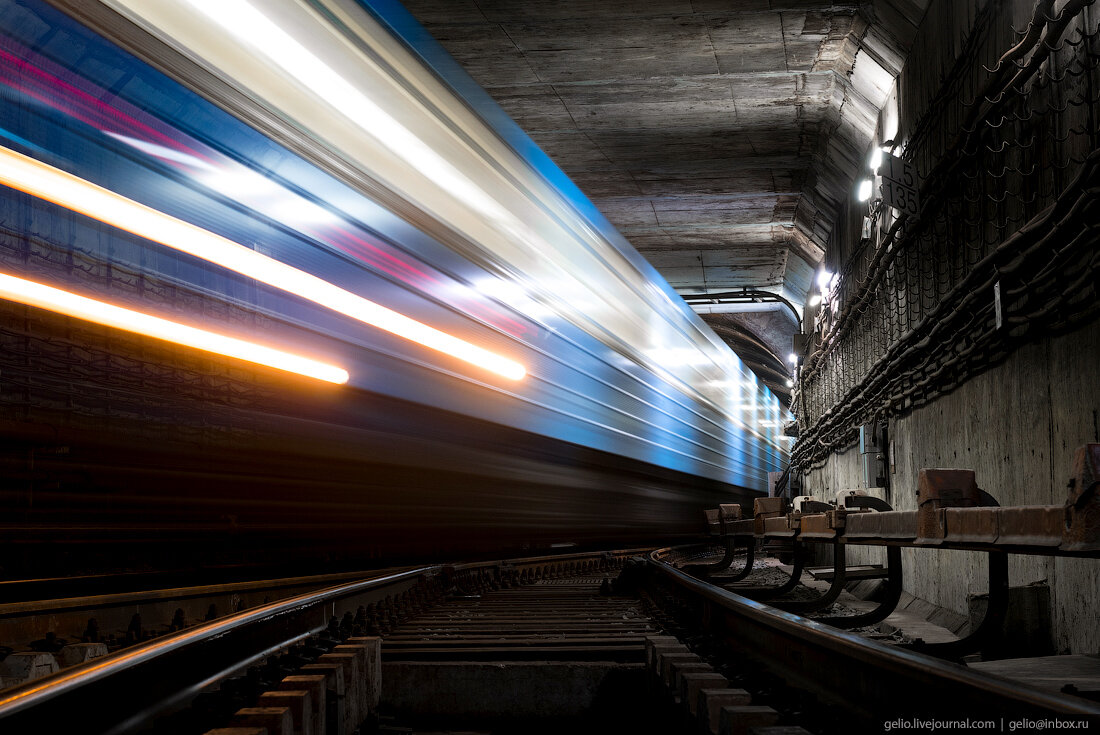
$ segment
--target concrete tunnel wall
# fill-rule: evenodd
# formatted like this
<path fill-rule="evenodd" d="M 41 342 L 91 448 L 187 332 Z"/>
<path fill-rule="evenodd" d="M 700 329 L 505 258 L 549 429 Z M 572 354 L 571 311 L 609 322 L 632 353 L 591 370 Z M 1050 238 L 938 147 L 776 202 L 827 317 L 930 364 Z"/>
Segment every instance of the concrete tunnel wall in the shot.
<path fill-rule="evenodd" d="M 915 509 L 918 470 L 925 467 L 973 468 L 979 485 L 1004 505 L 1063 504 L 1074 451 L 1084 443 L 1100 441 L 1100 321 L 1093 321 L 1061 336 L 1046 336 L 1017 348 L 1005 361 L 964 381 L 960 386 L 922 406 L 889 417 L 890 454 L 889 491 L 869 490 L 901 510 Z M 905 141 L 925 111 L 943 83 L 943 73 L 953 68 L 976 24 L 983 22 L 980 12 L 991 0 L 932 0 L 907 63 L 890 96 L 888 107 L 900 100 L 895 118 L 898 141 Z M 1014 555 L 1010 557 L 1010 584 L 1014 587 L 1045 581 L 1050 587 L 1052 641 L 1056 652 L 1100 654 L 1100 629 L 1094 623 L 1100 604 L 1100 575 L 1094 560 Z M 903 552 L 905 591 L 958 614 L 967 615 L 968 597 L 986 592 L 985 554 L 905 548 Z M 859 447 L 853 443 L 804 474 L 804 493 L 828 499 L 839 489 L 864 487 Z M 993 24 L 971 66 L 992 63 L 1017 40 L 1010 28 L 1025 29 L 1035 10 L 1034 0 L 1011 0 L 993 8 L 986 20 Z M 851 226 L 832 241 L 826 259 L 836 271 L 852 248 Z M 884 549 L 850 547 L 848 564 L 885 563 Z M 880 119 L 880 141 L 894 135 L 892 110 L 884 109 Z M 858 204 L 850 197 L 843 214 L 857 226 L 862 217 Z M 1093 29 L 1097 22 L 1095 9 L 1086 9 L 1080 22 Z"/>
<path fill-rule="evenodd" d="M 1063 504 L 1074 450 L 1083 443 L 1100 441 L 1100 386 L 1094 361 L 1100 353 L 1100 323 L 1092 323 L 1070 334 L 1025 346 L 1001 365 L 976 377 L 932 403 L 908 412 L 889 422 L 891 448 L 890 490 L 874 489 L 870 493 L 886 499 L 898 510 L 915 510 L 918 470 L 927 467 L 974 468 L 979 486 L 992 494 L 1002 505 Z M 1052 639 L 1057 652 L 1100 654 L 1100 629 L 1094 623 L 1100 604 L 1100 576 L 1095 559 L 1010 555 L 1010 585 L 1016 587 L 1046 580 L 1051 589 Z M 941 607 L 966 615 L 969 595 L 985 593 L 985 555 L 973 552 L 903 549 L 904 590 Z M 841 489 L 863 486 L 861 457 L 855 444 L 806 476 L 806 494 L 828 498 Z M 883 549 L 849 547 L 848 564 L 886 563 Z"/>

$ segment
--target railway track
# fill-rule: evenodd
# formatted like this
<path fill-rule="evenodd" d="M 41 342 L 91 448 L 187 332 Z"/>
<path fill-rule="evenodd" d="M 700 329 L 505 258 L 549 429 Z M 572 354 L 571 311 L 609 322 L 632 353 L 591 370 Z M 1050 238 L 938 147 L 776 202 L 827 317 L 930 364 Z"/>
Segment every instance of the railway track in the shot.
<path fill-rule="evenodd" d="M 75 610 L 77 616 L 103 615 L 103 610 L 140 605 L 170 608 L 185 598 L 200 611 L 214 595 L 245 599 L 243 595 L 283 597 L 175 631 L 162 630 L 138 643 L 0 692 L 0 729 L 21 732 L 47 725 L 51 731 L 102 732 L 163 731 L 202 732 L 216 725 L 221 710 L 262 695 L 263 684 L 278 685 L 286 673 L 312 664 L 352 638 L 375 638 L 388 634 L 400 621 L 444 599 L 492 585 L 518 585 L 553 576 L 585 572 L 612 575 L 624 559 L 640 550 L 527 558 L 501 562 L 424 566 L 348 580 L 346 575 L 133 593 L 84 598 L 17 603 L 4 611 L 10 617 L 38 613 L 50 621 L 59 609 Z M 366 686 L 366 671 L 358 671 L 353 678 Z M 323 587 L 296 593 L 296 587 Z M 334 692 L 345 686 L 333 680 Z M 348 722 L 359 713 L 347 712 Z"/>
<path fill-rule="evenodd" d="M 0 730 L 7 732 L 204 733 L 226 727 L 261 728 L 268 733 L 438 732 L 458 727 L 471 732 L 745 732 L 779 726 L 786 733 L 870 732 L 897 718 L 1040 718 L 1077 723 L 1100 717 L 1100 704 L 979 673 L 953 663 L 884 644 L 753 601 L 677 569 L 697 561 L 705 546 L 641 552 L 637 550 L 411 568 L 312 589 L 157 637 L 0 693 Z"/>
<path fill-rule="evenodd" d="M 110 575 L 65 579 L 21 580 L 0 584 L 0 642 L 18 651 L 39 651 L 47 667 L 116 651 L 125 646 L 141 643 L 240 611 L 315 590 L 365 579 L 365 572 L 346 572 L 330 574 L 196 584 L 198 574 L 160 574 Z M 397 567 L 373 571 L 370 576 L 383 576 L 406 570 L 411 567 Z"/>
<path fill-rule="evenodd" d="M 828 705 L 842 710 L 848 725 L 881 732 L 885 723 L 897 720 L 979 721 L 1034 718 L 1080 722 L 1100 718 L 1100 703 L 979 672 L 960 664 L 874 640 L 862 635 L 811 620 L 747 598 L 687 573 L 678 567 L 698 561 L 700 548 L 661 549 L 652 553 L 650 570 L 658 594 L 663 594 L 680 627 L 704 632 L 717 660 L 737 661 L 770 675 Z"/>

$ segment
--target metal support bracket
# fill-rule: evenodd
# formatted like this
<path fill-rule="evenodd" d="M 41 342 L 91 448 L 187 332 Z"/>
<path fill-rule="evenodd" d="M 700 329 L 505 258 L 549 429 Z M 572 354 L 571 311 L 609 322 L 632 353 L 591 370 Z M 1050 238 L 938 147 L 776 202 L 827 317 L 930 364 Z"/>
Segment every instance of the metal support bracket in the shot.
<path fill-rule="evenodd" d="M 793 564 L 790 576 L 783 584 L 777 587 L 732 587 L 726 586 L 726 588 L 735 593 L 758 601 L 774 599 L 788 593 L 800 583 L 807 555 L 804 545 L 795 540 L 791 543 L 793 547 Z"/>
<path fill-rule="evenodd" d="M 1008 565 L 1006 552 L 993 551 L 988 553 L 988 603 L 985 615 L 981 623 L 966 636 L 956 641 L 929 644 L 919 640 L 907 646 L 913 650 L 942 658 L 957 659 L 980 650 L 990 642 L 1002 637 L 1004 632 L 1004 624 L 1008 603 Z"/>
<path fill-rule="evenodd" d="M 847 583 L 845 546 L 841 543 L 833 543 L 833 579 L 827 591 L 818 597 L 808 600 L 776 601 L 774 606 L 789 612 L 800 613 L 812 612 L 823 609 L 832 604 L 837 599 Z"/>
<path fill-rule="evenodd" d="M 903 585 L 901 554 L 901 547 L 887 546 L 887 577 L 886 590 L 883 598 L 875 608 L 867 612 L 851 616 L 826 616 L 812 618 L 816 621 L 844 629 L 850 629 L 875 624 L 887 618 L 896 608 L 901 596 Z"/>
<path fill-rule="evenodd" d="M 756 540 L 752 537 L 734 537 L 734 542 L 735 546 L 738 538 L 746 542 L 743 545 L 746 553 L 744 564 L 736 573 L 728 577 L 724 576 L 718 577 L 717 572 L 706 574 L 713 583 L 722 584 L 738 582 L 744 579 L 753 571 Z M 732 566 L 732 562 L 726 569 L 727 571 Z"/>
<path fill-rule="evenodd" d="M 711 573 L 721 571 L 729 568 L 732 564 L 736 557 L 736 537 L 730 536 L 724 537 L 724 544 L 725 548 L 723 557 L 720 561 L 712 563 L 692 564 L 683 566 L 683 570 L 690 574 L 697 575 L 701 574 L 705 576 Z"/>

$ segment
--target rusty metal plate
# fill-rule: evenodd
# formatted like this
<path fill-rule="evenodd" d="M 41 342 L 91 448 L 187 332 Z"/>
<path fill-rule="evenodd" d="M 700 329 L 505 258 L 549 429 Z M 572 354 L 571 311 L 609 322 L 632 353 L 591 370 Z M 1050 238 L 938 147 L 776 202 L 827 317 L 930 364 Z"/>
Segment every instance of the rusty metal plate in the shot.
<path fill-rule="evenodd" d="M 752 518 L 731 522 L 726 524 L 726 532 L 728 535 L 741 536 L 750 536 L 754 535 L 754 522 Z"/>
<path fill-rule="evenodd" d="M 736 504 L 720 504 L 718 509 L 721 520 L 727 522 L 742 519 L 742 509 L 740 505 Z"/>
<path fill-rule="evenodd" d="M 963 469 L 933 469 L 928 468 L 919 470 L 918 485 L 918 505 L 919 511 L 917 527 L 918 537 L 922 544 L 938 544 L 945 538 L 946 530 L 942 509 L 976 507 L 981 504 L 981 496 L 977 486 L 973 470 Z"/>
<path fill-rule="evenodd" d="M 787 502 L 786 498 L 778 497 L 761 497 L 754 499 L 754 515 L 759 515 L 763 513 L 785 513 L 787 510 Z"/>
<path fill-rule="evenodd" d="M 1064 513 L 1065 523 L 1064 539 L 1062 548 L 1069 551 L 1100 551 L 1100 443 L 1092 443 L 1079 448 L 1075 455 L 1072 475 L 1069 485 L 1069 491 Z"/>
<path fill-rule="evenodd" d="M 796 530 L 791 528 L 789 520 L 786 515 L 780 515 L 773 517 L 764 519 L 764 535 L 770 537 L 792 537 L 796 534 Z"/>
<path fill-rule="evenodd" d="M 1074 457 L 1067 504 L 1076 505 L 1082 500 L 1095 499 L 1090 497 L 1100 484 L 1100 443 L 1091 443 L 1077 449 Z"/>
<path fill-rule="evenodd" d="M 815 539 L 835 539 L 837 532 L 830 522 L 829 514 L 825 513 L 819 514 L 809 514 L 801 516 L 801 529 L 800 538 Z"/>
<path fill-rule="evenodd" d="M 911 540 L 917 537 L 917 511 L 890 511 L 853 514 L 846 518 L 845 538 L 857 539 L 862 538 L 892 540 Z"/>
<path fill-rule="evenodd" d="M 742 511 L 741 506 L 736 504 L 721 504 L 718 509 L 721 532 L 726 535 L 731 533 L 730 528 L 731 524 L 740 520 Z"/>
<path fill-rule="evenodd" d="M 944 540 L 949 543 L 980 544 L 996 544 L 1000 532 L 998 508 L 988 507 L 976 507 L 974 508 L 947 508 L 942 510 L 944 529 Z"/>
<path fill-rule="evenodd" d="M 940 507 L 938 501 L 931 501 L 921 506 L 917 513 L 917 536 L 923 543 L 938 543 L 942 541 L 946 532 L 944 521 L 944 509 Z"/>
<path fill-rule="evenodd" d="M 776 512 L 760 512 L 755 515 L 754 520 L 754 534 L 757 536 L 763 536 L 765 532 L 765 521 L 772 518 L 781 517 L 785 518 L 786 517 L 784 513 Z"/>
<path fill-rule="evenodd" d="M 918 505 L 922 506 L 929 502 L 937 501 L 940 507 L 973 507 L 980 504 L 980 496 L 976 483 L 974 470 L 965 469 L 940 469 L 924 468 L 919 471 L 918 482 Z"/>
<path fill-rule="evenodd" d="M 829 528 L 837 530 L 843 530 L 846 526 L 846 520 L 850 515 L 875 512 L 870 509 L 851 509 L 842 508 L 826 512 Z"/>
<path fill-rule="evenodd" d="M 704 511 L 707 533 L 711 535 L 718 535 L 720 531 L 719 514 L 719 509 L 708 509 Z"/>
<path fill-rule="evenodd" d="M 1000 531 L 998 543 L 1002 545 L 1025 546 L 1056 547 L 1062 543 L 1064 527 L 1064 508 L 1060 506 L 1015 506 L 994 509 L 999 511 Z"/>

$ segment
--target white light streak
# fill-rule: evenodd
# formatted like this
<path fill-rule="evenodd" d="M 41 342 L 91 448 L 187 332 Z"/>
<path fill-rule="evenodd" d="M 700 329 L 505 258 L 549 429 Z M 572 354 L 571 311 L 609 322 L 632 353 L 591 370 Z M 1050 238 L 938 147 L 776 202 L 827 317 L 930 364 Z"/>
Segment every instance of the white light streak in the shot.
<path fill-rule="evenodd" d="M 323 99 L 342 115 L 372 137 L 384 143 L 391 151 L 444 188 L 486 216 L 503 225 L 515 225 L 505 210 L 460 171 L 308 49 L 293 36 L 245 0 L 188 0 L 189 4 L 248 46 L 258 51 L 277 67 Z"/>
<path fill-rule="evenodd" d="M 131 233 L 215 264 L 303 298 L 362 322 L 514 380 L 524 377 L 526 370 L 521 364 L 427 325 L 341 288 L 322 279 L 257 252 L 216 234 L 129 199 L 109 190 L 11 150 L 0 147 L 0 183 L 62 206 Z"/>
<path fill-rule="evenodd" d="M 126 144 L 147 155 L 185 165 L 198 170 L 216 172 L 216 168 L 205 161 L 186 153 L 170 148 L 124 135 L 108 131 L 102 131 L 108 136 Z"/>

